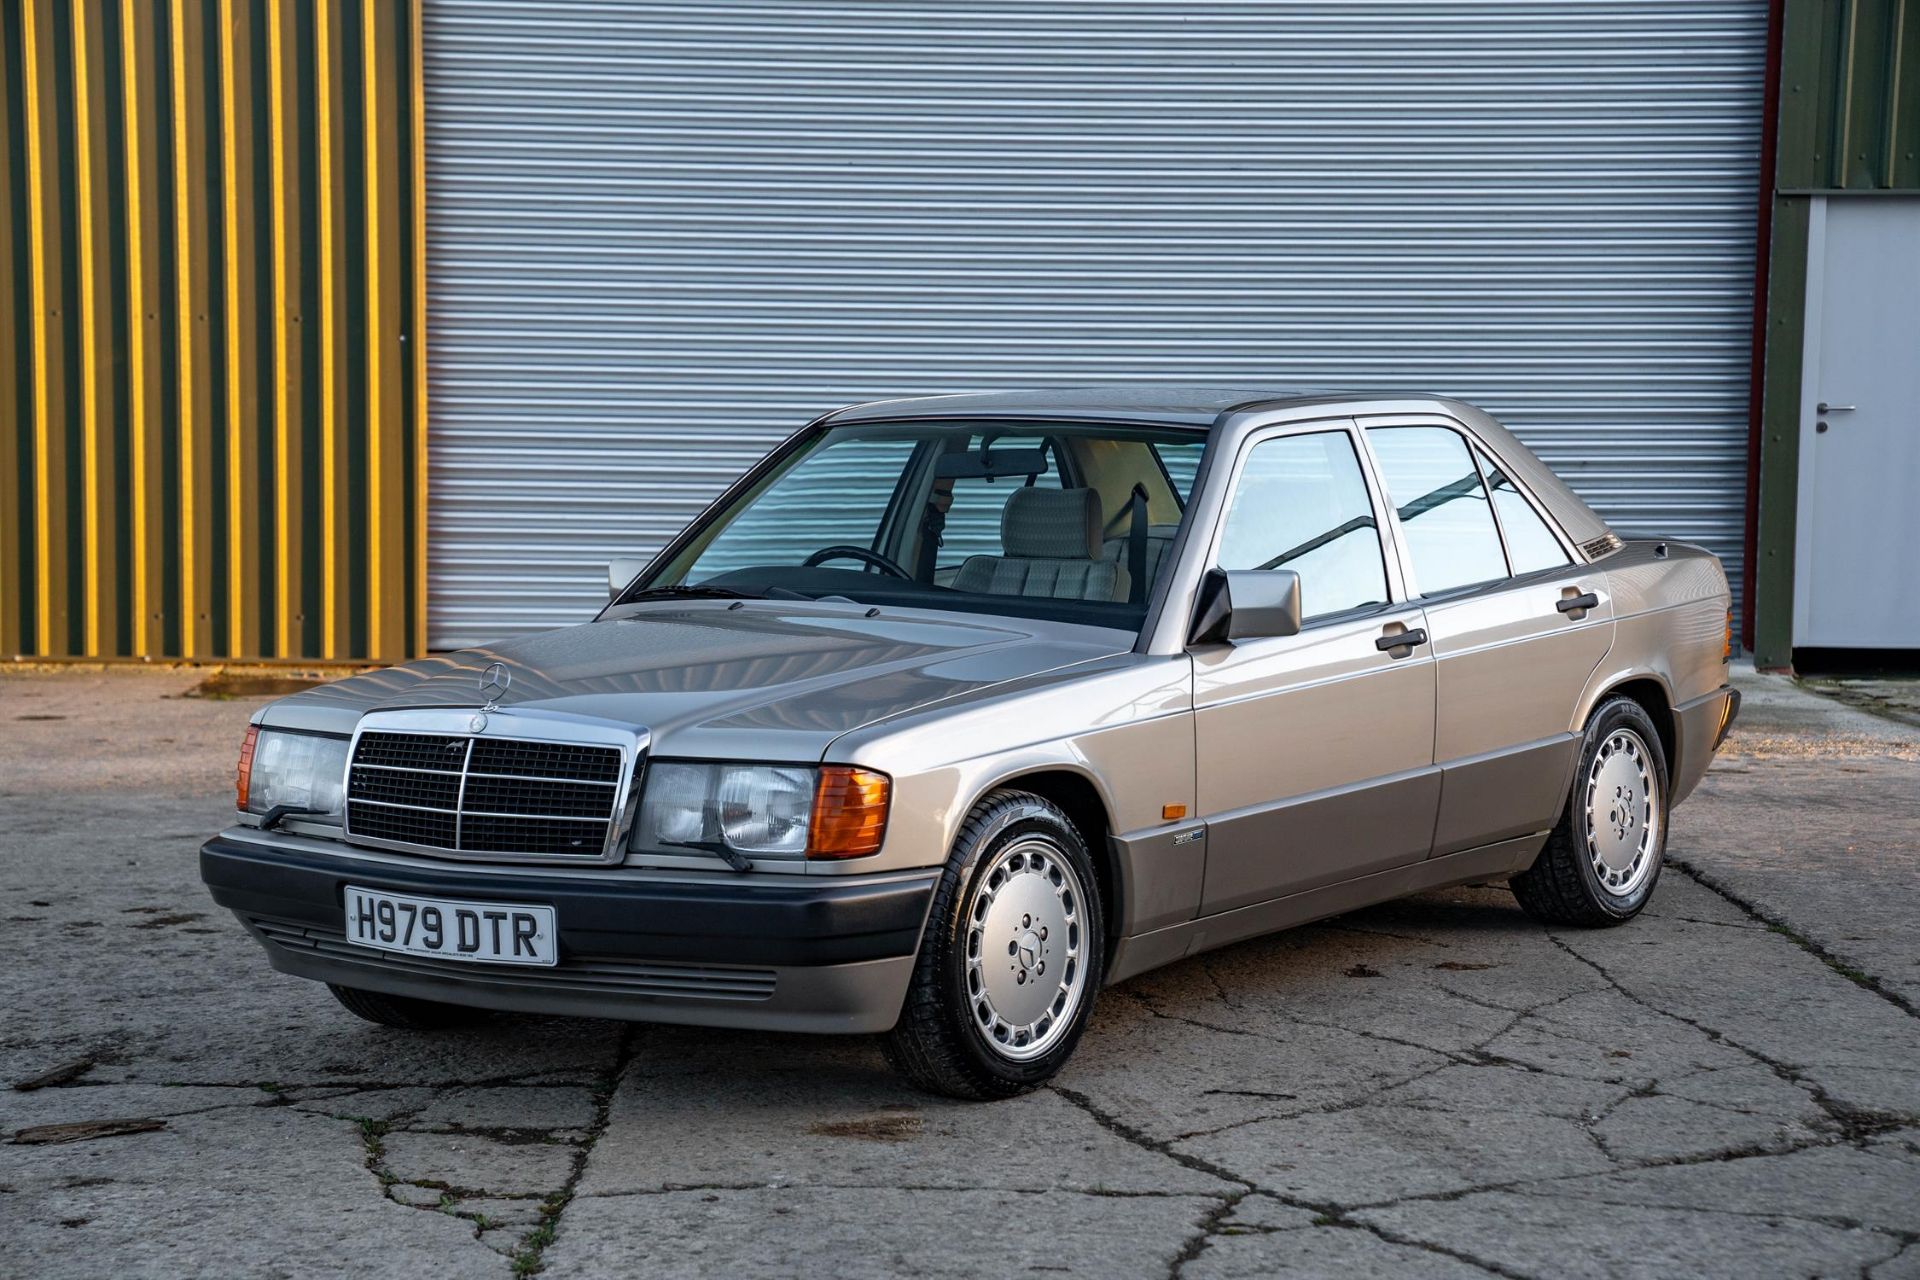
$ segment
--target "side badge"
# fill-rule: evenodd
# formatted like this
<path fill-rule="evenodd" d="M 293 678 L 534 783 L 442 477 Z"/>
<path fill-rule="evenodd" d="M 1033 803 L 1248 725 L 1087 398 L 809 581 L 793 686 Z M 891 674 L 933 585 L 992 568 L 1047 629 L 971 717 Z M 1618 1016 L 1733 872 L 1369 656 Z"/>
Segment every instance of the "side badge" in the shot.
<path fill-rule="evenodd" d="M 1175 848 L 1200 841 L 1205 833 L 1205 827 L 1196 827 L 1196 828 L 1177 834 L 1171 843 Z"/>

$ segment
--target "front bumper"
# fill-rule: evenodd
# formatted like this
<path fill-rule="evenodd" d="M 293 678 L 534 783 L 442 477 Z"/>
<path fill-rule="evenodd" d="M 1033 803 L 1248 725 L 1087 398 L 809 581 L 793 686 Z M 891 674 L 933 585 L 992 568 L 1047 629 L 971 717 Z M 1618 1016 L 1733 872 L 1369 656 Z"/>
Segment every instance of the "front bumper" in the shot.
<path fill-rule="evenodd" d="M 271 839 L 238 827 L 208 841 L 201 849 L 201 874 L 217 903 L 233 911 L 282 972 L 340 985 L 491 1009 L 762 1029 L 861 1033 L 892 1027 L 902 1006 L 937 872 L 869 876 L 647 877 L 609 873 L 575 876 L 538 868 L 485 870 L 326 849 L 324 841 Z M 343 892 L 348 883 L 405 894 L 548 905 L 555 909 L 560 961 L 551 968 L 474 964 L 374 951 L 346 943 Z"/>

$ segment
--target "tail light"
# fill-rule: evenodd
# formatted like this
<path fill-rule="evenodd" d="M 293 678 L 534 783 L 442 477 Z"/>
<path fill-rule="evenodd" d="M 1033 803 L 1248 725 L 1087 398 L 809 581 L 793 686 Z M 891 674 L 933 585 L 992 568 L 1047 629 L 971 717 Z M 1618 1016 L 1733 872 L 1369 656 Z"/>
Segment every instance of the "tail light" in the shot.
<path fill-rule="evenodd" d="M 847 766 L 825 765 L 820 770 L 811 817 L 807 857 L 821 859 L 841 859 L 865 856 L 879 851 L 884 838 L 890 800 L 890 780 L 886 775 Z"/>
<path fill-rule="evenodd" d="M 259 731 L 257 726 L 249 725 L 246 730 L 239 756 L 236 773 L 236 809 L 245 813 L 249 807 L 251 771 Z"/>

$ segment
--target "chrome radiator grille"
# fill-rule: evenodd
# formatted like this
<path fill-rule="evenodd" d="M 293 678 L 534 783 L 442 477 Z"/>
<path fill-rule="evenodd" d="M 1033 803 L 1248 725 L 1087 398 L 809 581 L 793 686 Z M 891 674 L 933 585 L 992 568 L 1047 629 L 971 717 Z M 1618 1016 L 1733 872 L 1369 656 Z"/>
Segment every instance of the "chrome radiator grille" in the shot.
<path fill-rule="evenodd" d="M 350 838 L 450 854 L 500 858 L 603 859 L 616 832 L 627 759 L 620 747 L 466 735 L 368 729 L 360 733 L 348 771 L 346 832 Z"/>

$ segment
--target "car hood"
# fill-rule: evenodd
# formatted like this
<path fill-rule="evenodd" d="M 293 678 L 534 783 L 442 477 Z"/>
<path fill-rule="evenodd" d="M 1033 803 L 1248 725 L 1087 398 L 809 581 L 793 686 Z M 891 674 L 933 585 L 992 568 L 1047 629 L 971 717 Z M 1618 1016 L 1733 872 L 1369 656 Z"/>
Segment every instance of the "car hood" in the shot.
<path fill-rule="evenodd" d="M 282 699 L 265 710 L 260 722 L 272 726 L 347 733 L 369 711 L 430 707 L 478 707 L 482 674 L 493 662 L 503 664 L 512 679 L 498 706 L 505 715 L 520 709 L 584 716 L 649 729 L 654 754 L 777 760 L 817 759 L 834 738 L 862 725 L 1001 683 L 1124 652 L 1130 645 L 1126 634 L 1105 629 L 1008 618 L 893 610 L 869 616 L 864 608 L 819 603 L 697 601 L 648 605 L 618 617 L 450 653 L 352 677 Z"/>

